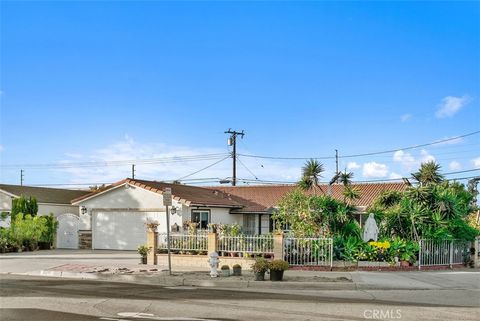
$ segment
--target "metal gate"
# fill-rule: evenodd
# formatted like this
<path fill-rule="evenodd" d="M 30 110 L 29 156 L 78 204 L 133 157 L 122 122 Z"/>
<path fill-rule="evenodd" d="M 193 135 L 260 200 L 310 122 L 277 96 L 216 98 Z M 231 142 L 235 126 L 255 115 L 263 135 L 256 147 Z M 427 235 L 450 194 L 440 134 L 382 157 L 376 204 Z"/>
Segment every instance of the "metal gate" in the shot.
<path fill-rule="evenodd" d="M 451 265 L 455 264 L 461 264 L 465 262 L 465 260 L 470 254 L 469 250 L 470 242 L 462 240 L 434 240 L 422 239 L 419 243 L 419 256 L 418 265 L 420 270 L 422 266 Z"/>
<path fill-rule="evenodd" d="M 57 239 L 56 246 L 57 248 L 74 249 L 78 249 L 78 240 L 79 220 L 79 216 L 72 214 L 62 214 L 57 217 L 58 222 Z"/>
<path fill-rule="evenodd" d="M 333 263 L 333 238 L 302 238 L 286 237 L 284 240 L 284 260 L 293 266 L 328 266 L 332 267 Z"/>

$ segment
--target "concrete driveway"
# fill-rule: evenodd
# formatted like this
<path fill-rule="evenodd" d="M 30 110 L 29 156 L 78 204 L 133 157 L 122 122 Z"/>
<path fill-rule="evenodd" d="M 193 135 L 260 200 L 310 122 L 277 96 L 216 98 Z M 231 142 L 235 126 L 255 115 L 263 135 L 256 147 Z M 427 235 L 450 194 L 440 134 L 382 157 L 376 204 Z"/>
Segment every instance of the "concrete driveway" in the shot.
<path fill-rule="evenodd" d="M 56 249 L 54 250 L 44 250 L 32 252 L 10 253 L 0 254 L 0 273 L 31 273 L 37 271 L 50 269 L 61 265 L 68 264 L 91 265 L 95 266 L 124 267 L 133 268 L 139 266 L 140 258 L 139 254 L 135 251 L 90 250 L 64 250 Z"/>

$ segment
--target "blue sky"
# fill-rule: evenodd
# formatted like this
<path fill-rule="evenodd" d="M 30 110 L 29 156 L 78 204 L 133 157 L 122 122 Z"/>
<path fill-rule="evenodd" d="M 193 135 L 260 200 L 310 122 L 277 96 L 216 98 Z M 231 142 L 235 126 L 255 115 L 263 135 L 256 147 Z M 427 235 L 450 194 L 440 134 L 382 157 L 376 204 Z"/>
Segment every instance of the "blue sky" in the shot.
<path fill-rule="evenodd" d="M 20 168 L 25 168 L 25 184 L 39 184 L 112 182 L 130 176 L 130 165 L 78 167 L 79 163 L 227 153 L 225 129 L 245 130 L 246 136 L 238 145 L 239 152 L 248 154 L 295 157 L 333 156 L 336 148 L 341 155 L 387 150 L 430 142 L 480 130 L 480 2 L 247 2 L 94 2 L 29 2 L 1 1 L 0 76 L 0 182 L 18 184 Z M 368 157 L 340 159 L 340 167 L 354 171 L 356 180 L 390 179 L 409 175 L 423 160 L 434 159 L 441 163 L 444 173 L 480 168 L 480 134 L 447 143 Z M 276 160 L 241 157 L 241 161 L 261 180 L 295 181 L 298 177 L 303 160 Z M 173 163 L 137 164 L 137 177 L 149 179 L 177 179 L 221 159 L 220 155 L 208 159 Z M 231 175 L 231 162 L 227 160 L 188 178 L 227 177 Z M 326 167 L 325 180 L 330 178 L 335 168 L 333 159 L 322 160 Z M 253 174 L 239 164 L 239 177 L 253 179 Z M 452 178 L 478 175 L 479 171 L 448 176 Z M 50 164 L 42 168 L 31 166 L 37 164 Z M 61 169 L 57 164 L 71 164 Z"/>

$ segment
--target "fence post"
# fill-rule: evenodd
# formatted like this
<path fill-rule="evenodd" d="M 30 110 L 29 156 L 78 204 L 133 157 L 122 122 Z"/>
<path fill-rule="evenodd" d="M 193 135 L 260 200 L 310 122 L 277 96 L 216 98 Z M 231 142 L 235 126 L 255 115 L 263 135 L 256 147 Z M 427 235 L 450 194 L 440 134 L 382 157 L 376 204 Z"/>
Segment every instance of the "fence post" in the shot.
<path fill-rule="evenodd" d="M 474 246 L 475 251 L 474 252 L 474 266 L 478 268 L 479 266 L 480 268 L 480 259 L 479 255 L 480 245 L 480 236 L 475 238 L 473 248 Z"/>
<path fill-rule="evenodd" d="M 334 255 L 333 251 L 333 247 L 334 243 L 333 245 L 334 239 L 332 238 L 334 237 L 330 238 L 330 268 L 332 271 L 333 267 L 333 255 Z"/>
<path fill-rule="evenodd" d="M 215 252 L 217 252 L 217 244 L 218 238 L 217 233 L 213 232 L 214 233 L 210 232 L 208 233 L 207 244 L 207 248 L 208 254 Z"/>
<path fill-rule="evenodd" d="M 422 239 L 420 239 L 419 242 L 419 252 L 418 265 L 418 269 L 421 270 L 422 260 Z"/>
<path fill-rule="evenodd" d="M 273 235 L 273 255 L 274 259 L 283 259 L 284 245 L 284 236 L 283 232 L 278 232 Z"/>
<path fill-rule="evenodd" d="M 150 250 L 148 254 L 147 255 L 147 264 L 152 265 L 157 265 L 157 257 L 158 237 L 158 233 L 156 230 L 156 228 L 154 229 L 149 228 L 147 231 L 147 246 Z"/>
<path fill-rule="evenodd" d="M 454 240 L 451 240 L 450 243 L 450 254 L 449 267 L 452 268 L 453 260 L 453 244 Z"/>

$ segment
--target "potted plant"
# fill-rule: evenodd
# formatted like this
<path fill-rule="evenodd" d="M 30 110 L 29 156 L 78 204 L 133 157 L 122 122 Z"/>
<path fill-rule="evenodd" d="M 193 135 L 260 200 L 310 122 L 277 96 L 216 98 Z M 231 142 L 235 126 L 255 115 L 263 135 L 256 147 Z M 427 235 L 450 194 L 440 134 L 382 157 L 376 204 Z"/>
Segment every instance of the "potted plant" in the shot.
<path fill-rule="evenodd" d="M 242 270 L 242 268 L 240 264 L 234 264 L 232 270 L 233 268 L 233 276 L 241 276 Z"/>
<path fill-rule="evenodd" d="M 151 249 L 149 247 L 145 245 L 142 245 L 137 248 L 137 252 L 140 254 L 141 258 L 141 264 L 147 264 L 147 256 Z"/>
<path fill-rule="evenodd" d="M 270 280 L 273 281 L 282 281 L 283 277 L 284 271 L 288 269 L 289 267 L 288 263 L 285 261 L 280 259 L 276 259 L 269 263 L 270 275 Z"/>
<path fill-rule="evenodd" d="M 221 275 L 225 277 L 231 276 L 230 275 L 230 267 L 227 265 L 222 265 L 221 268 Z"/>
<path fill-rule="evenodd" d="M 256 262 L 251 266 L 252 270 L 254 273 L 255 277 L 255 281 L 264 281 L 265 272 L 268 270 L 269 266 L 268 261 L 263 258 L 258 258 L 254 261 Z"/>

